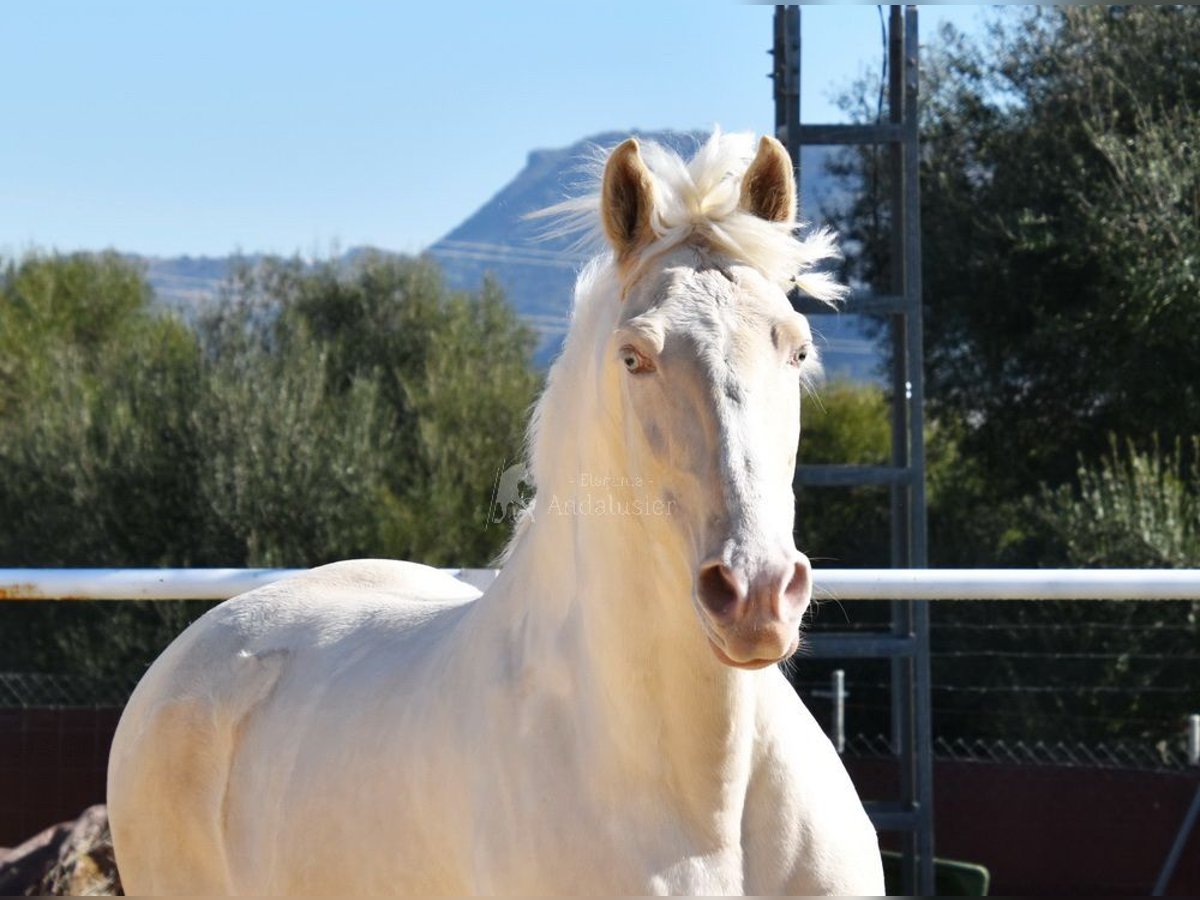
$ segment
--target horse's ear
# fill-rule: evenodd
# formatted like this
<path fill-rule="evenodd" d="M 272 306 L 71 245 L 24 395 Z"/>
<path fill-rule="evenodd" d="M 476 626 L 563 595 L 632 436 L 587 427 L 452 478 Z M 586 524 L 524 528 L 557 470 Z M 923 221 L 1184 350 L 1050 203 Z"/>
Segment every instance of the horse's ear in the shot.
<path fill-rule="evenodd" d="M 760 141 L 757 154 L 744 175 L 739 204 L 742 209 L 768 221 L 783 222 L 793 222 L 796 214 L 795 183 L 792 162 L 784 146 L 775 137 L 763 136 Z"/>
<path fill-rule="evenodd" d="M 652 241 L 652 215 L 654 207 L 654 184 L 652 176 L 642 159 L 637 140 L 630 137 L 612 152 L 606 164 L 601 190 L 601 213 L 604 230 L 615 251 L 618 260 L 626 259 L 635 249 Z"/>

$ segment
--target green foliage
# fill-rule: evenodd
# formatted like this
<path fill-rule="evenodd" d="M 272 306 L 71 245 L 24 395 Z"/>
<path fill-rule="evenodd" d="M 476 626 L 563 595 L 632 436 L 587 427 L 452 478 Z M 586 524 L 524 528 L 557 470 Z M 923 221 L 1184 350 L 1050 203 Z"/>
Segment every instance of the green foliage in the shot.
<path fill-rule="evenodd" d="M 1179 449 L 1200 432 L 1200 359 L 1194 341 L 1200 330 L 1200 165 L 1200 7 L 1059 7 L 997 12 L 987 44 L 975 44 L 949 28 L 922 47 L 921 196 L 927 416 L 937 424 L 929 445 L 943 444 L 942 463 L 929 469 L 931 560 L 935 566 L 1195 565 L 1195 486 Z M 933 608 L 937 729 L 945 735 L 1085 738 L 1117 736 L 1176 737 L 1195 676 L 1196 609 L 1184 603 L 1040 603 L 938 604 Z M 833 216 L 851 251 L 845 275 L 882 289 L 890 280 L 889 154 L 867 147 L 847 149 L 835 166 L 858 198 Z M 876 116 L 875 85 L 863 85 L 843 105 L 861 121 Z M 1110 443 L 1109 434 L 1129 435 L 1139 449 Z M 1147 444 L 1155 434 L 1172 453 L 1157 455 Z"/>
<path fill-rule="evenodd" d="M 890 503 L 887 490 L 874 487 L 835 488 L 803 487 L 797 489 L 796 546 L 810 554 L 816 563 L 841 567 L 889 566 L 890 545 L 889 541 Z M 845 464 L 886 465 L 890 455 L 890 422 L 885 394 L 879 386 L 837 382 L 822 386 L 805 406 L 798 461 L 802 464 Z"/>
<path fill-rule="evenodd" d="M 1192 438 L 1189 455 L 1185 455 L 1178 439 L 1171 452 L 1164 454 L 1156 444 L 1143 452 L 1130 440 L 1123 445 L 1113 436 L 1109 453 L 1094 466 L 1080 465 L 1076 487 L 1067 484 L 1055 489 L 1044 487 L 1040 495 L 1040 516 L 1057 542 L 1065 565 L 1165 568 L 1200 567 L 1200 439 Z"/>
<path fill-rule="evenodd" d="M 171 555 L 171 523 L 192 520 L 181 504 L 190 492 L 180 489 L 174 454 L 189 443 L 186 407 L 194 396 L 197 356 L 193 341 L 182 323 L 152 314 L 149 294 L 136 268 L 113 255 L 73 257 L 31 257 L 9 267 L 0 288 L 0 332 L 6 345 L 4 390 L 6 397 L 0 419 L 0 559 L 7 565 L 97 565 L 156 565 Z"/>
<path fill-rule="evenodd" d="M 1200 604 L 1171 601 L 1101 602 L 1039 601 L 935 604 L 933 608 L 937 729 L 944 736 L 1011 737 L 1015 734 L 1043 739 L 1084 740 L 1119 738 L 1177 742 L 1190 701 L 1200 643 Z M 1004 504 L 987 503 L 986 487 L 970 464 L 931 472 L 933 542 L 945 541 L 942 557 L 962 548 L 968 566 L 975 561 L 968 551 L 1000 535 L 994 560 L 1055 567 L 1200 567 L 1200 445 L 1193 439 L 1186 454 L 1181 440 L 1166 454 L 1153 441 L 1144 448 L 1112 438 L 1106 455 L 1094 465 L 1080 461 L 1075 482 L 1041 489 L 1034 495 Z"/>
<path fill-rule="evenodd" d="M 231 301 L 252 320 L 265 309 L 276 315 L 256 336 L 264 346 L 285 348 L 297 341 L 319 348 L 324 357 L 326 393 L 343 405 L 371 384 L 379 415 L 354 415 L 362 423 L 376 422 L 375 456 L 352 467 L 364 474 L 373 465 L 375 511 L 361 515 L 378 529 L 372 545 L 358 551 L 420 560 L 433 565 L 486 565 L 497 554 L 507 533 L 487 523 L 487 508 L 496 474 L 522 452 L 526 419 L 539 381 L 528 363 L 533 341 L 493 283 L 487 282 L 476 297 L 447 291 L 434 263 L 372 255 L 357 261 L 348 273 L 332 262 L 310 269 L 295 263 L 274 262 L 256 272 L 244 272 L 232 288 Z M 222 325 L 213 334 L 243 333 L 247 328 Z"/>
<path fill-rule="evenodd" d="M 217 311 L 194 326 L 159 313 L 137 267 L 113 255 L 31 256 L 7 266 L 0 290 L 0 566 L 310 566 L 340 558 L 370 556 L 414 559 L 434 565 L 486 565 L 508 535 L 485 521 L 495 473 L 522 450 L 525 419 L 538 382 L 529 362 L 532 339 L 493 284 L 475 296 L 449 292 L 434 265 L 424 261 L 371 255 L 347 268 L 332 262 L 312 266 L 275 260 L 233 278 Z M 119 676 L 146 664 L 204 604 L 26 605 L 1 605 L 0 651 L 9 666 L 79 671 L 97 677 Z"/>
<path fill-rule="evenodd" d="M 883 389 L 876 385 L 834 381 L 819 388 L 811 400 L 805 403 L 800 455 L 800 462 L 811 464 L 887 464 L 890 456 L 890 405 Z"/>
<path fill-rule="evenodd" d="M 0 416 L 6 415 L 14 404 L 25 402 L 52 378 L 61 352 L 70 351 L 84 375 L 90 375 L 103 366 L 104 356 L 127 326 L 145 313 L 150 292 L 137 270 L 114 253 L 96 255 L 76 254 L 51 258 L 32 253 L 18 262 L 9 262 L 0 278 Z"/>
<path fill-rule="evenodd" d="M 891 565 L 890 491 L 885 487 L 864 486 L 848 488 L 805 487 L 797 490 L 797 545 L 827 565 L 843 567 L 887 567 Z M 891 405 L 885 390 L 876 384 L 833 382 L 821 388 L 811 404 L 806 404 L 799 456 L 801 464 L 870 465 L 886 466 L 891 464 Z M 981 510 L 966 499 L 980 488 L 978 472 L 962 452 L 960 430 L 935 420 L 926 422 L 926 485 L 933 537 L 948 555 L 975 545 L 974 532 L 980 528 Z"/>
<path fill-rule="evenodd" d="M 1000 19 L 987 52 L 948 30 L 924 61 L 921 181 L 928 396 L 932 415 L 961 429 L 964 452 L 975 460 L 993 502 L 1017 500 L 1043 481 L 1058 484 L 1072 477 L 1077 456 L 1099 457 L 1107 433 L 1186 435 L 1200 431 L 1200 362 L 1190 340 L 1200 326 L 1200 294 L 1194 287 L 1200 248 L 1195 153 L 1200 90 L 1200 8 L 1058 7 L 1010 14 Z M 868 149 L 847 151 L 840 172 L 865 190 L 839 224 L 863 251 L 851 261 L 849 274 L 871 283 L 886 284 L 888 264 L 887 158 Z M 869 102 L 852 96 L 845 105 L 867 116 Z"/>
<path fill-rule="evenodd" d="M 1003 617 L 1018 627 L 1003 642 L 1013 645 L 1012 635 L 1020 635 L 1021 655 L 1002 658 L 995 672 L 1003 685 L 1084 682 L 1089 688 L 1072 693 L 1010 694 L 1002 704 L 1007 715 L 1065 737 L 1080 737 L 1088 727 L 1110 736 L 1168 739 L 1177 735 L 1194 680 L 1196 649 L 1200 644 L 1200 603 L 1139 601 L 1124 603 L 1029 603 Z M 1076 486 L 1044 487 L 1023 511 L 1045 534 L 1042 561 L 1057 566 L 1178 568 L 1200 566 L 1200 442 L 1193 440 L 1186 455 L 1179 440 L 1167 454 L 1155 442 L 1140 450 L 1134 442 L 1110 437 L 1109 452 L 1095 465 L 1080 463 Z"/>
<path fill-rule="evenodd" d="M 204 391 L 194 411 L 200 459 L 194 502 L 200 505 L 205 520 L 196 545 L 197 555 L 209 564 L 289 567 L 369 554 L 383 555 L 379 503 L 386 489 L 384 477 L 389 441 L 378 398 L 379 387 L 370 380 L 356 379 L 334 398 L 327 391 L 331 368 L 324 348 L 308 341 L 290 341 L 268 350 L 253 341 L 227 342 L 205 368 Z"/>
<path fill-rule="evenodd" d="M 414 457 L 429 499 L 414 507 L 420 514 L 411 522 L 415 551 L 423 558 L 454 564 L 449 547 L 468 548 L 458 556 L 487 564 L 494 558 L 503 531 L 494 526 L 482 529 L 497 474 L 520 455 L 527 417 L 537 385 L 525 362 L 533 348 L 526 332 L 518 328 L 498 286 L 487 281 L 476 303 L 459 296 L 451 302 L 450 324 L 433 339 L 423 378 L 408 392 L 418 424 Z"/>
<path fill-rule="evenodd" d="M 180 322 L 153 314 L 149 292 L 137 268 L 115 255 L 34 256 L 8 265 L 0 284 L 0 504 L 0 566 L 161 565 L 186 558 L 187 538 L 197 519 L 189 477 L 193 430 L 188 411 L 196 397 L 199 358 L 192 334 Z M 0 603 L 0 655 L 11 668 L 70 669 L 103 679 L 141 665 L 200 611 L 196 604 L 131 604 L 98 606 Z"/>

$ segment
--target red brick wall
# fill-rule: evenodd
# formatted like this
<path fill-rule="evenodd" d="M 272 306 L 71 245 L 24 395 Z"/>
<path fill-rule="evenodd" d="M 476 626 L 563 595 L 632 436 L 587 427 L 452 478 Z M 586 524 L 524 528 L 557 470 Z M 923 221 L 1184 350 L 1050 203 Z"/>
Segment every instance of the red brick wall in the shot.
<path fill-rule="evenodd" d="M 938 761 L 934 768 L 935 855 L 984 865 L 991 871 L 991 893 L 1009 895 L 1104 894 L 1149 895 L 1200 781 L 1200 771 L 1160 773 L 1128 770 Z M 895 799 L 895 765 L 885 760 L 856 759 L 847 763 L 864 799 Z M 1193 831 L 1167 893 L 1177 895 L 1200 895 L 1200 830 Z M 895 847 L 894 835 L 882 835 L 885 846 Z"/>
<path fill-rule="evenodd" d="M 49 825 L 76 817 L 88 806 L 104 800 L 108 750 L 120 713 L 118 709 L 0 709 L 0 846 L 15 846 Z"/>

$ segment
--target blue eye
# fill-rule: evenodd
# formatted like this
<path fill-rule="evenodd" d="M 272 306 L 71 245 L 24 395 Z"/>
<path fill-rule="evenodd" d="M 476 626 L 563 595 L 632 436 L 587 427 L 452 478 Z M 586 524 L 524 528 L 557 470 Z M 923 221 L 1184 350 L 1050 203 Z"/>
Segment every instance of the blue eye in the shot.
<path fill-rule="evenodd" d="M 620 355 L 621 361 L 626 370 L 632 374 L 642 374 L 656 370 L 653 363 L 644 355 L 631 345 L 627 345 L 621 348 Z"/>

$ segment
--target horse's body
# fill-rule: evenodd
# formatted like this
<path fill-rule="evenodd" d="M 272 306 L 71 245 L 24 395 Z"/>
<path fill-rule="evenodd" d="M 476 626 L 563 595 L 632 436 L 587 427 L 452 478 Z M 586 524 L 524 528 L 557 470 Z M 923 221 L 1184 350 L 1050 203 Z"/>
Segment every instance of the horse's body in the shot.
<path fill-rule="evenodd" d="M 114 739 L 109 778 L 110 816 L 120 872 L 131 893 L 694 893 L 881 893 L 883 886 L 875 834 L 833 748 L 773 663 L 789 654 L 810 592 L 807 561 L 791 546 L 790 469 L 798 420 L 798 372 L 787 372 L 806 336 L 758 252 L 743 261 L 701 226 L 666 241 L 671 217 L 646 205 L 671 203 L 669 175 L 651 174 L 628 142 L 608 162 L 600 209 L 614 253 L 583 275 L 570 336 L 535 416 L 530 452 L 538 506 L 518 530 L 502 572 L 484 596 L 436 570 L 403 562 L 357 561 L 322 567 L 228 601 L 196 622 L 157 661 L 134 693 Z M 743 180 L 739 215 L 790 223 L 793 206 L 771 212 L 773 193 L 792 190 L 791 173 L 779 174 L 778 146 L 764 144 Z M 729 160 L 712 142 L 693 175 Z M 678 295 L 701 296 L 692 313 Z M 765 347 L 785 347 L 765 365 Z"/>

